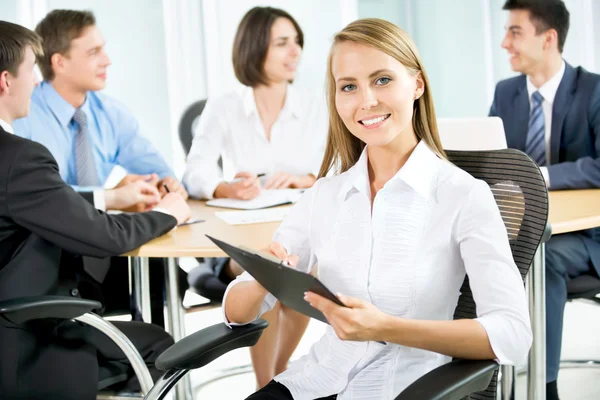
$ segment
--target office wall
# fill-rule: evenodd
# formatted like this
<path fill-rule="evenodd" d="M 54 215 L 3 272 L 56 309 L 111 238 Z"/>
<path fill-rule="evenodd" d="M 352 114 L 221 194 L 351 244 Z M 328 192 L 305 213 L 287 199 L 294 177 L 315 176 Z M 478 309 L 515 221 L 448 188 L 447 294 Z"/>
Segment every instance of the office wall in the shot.
<path fill-rule="evenodd" d="M 1 17 L 0 19 L 14 23 L 19 23 L 18 16 L 18 5 L 17 0 L 4 0 L 0 2 L 0 13 Z"/>

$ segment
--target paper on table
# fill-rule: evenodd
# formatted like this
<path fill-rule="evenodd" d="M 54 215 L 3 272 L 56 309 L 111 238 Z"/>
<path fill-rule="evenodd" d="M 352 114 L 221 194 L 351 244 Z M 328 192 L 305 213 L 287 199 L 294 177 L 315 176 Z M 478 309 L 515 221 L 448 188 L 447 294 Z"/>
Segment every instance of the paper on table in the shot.
<path fill-rule="evenodd" d="M 215 215 L 230 225 L 238 225 L 260 223 L 282 221 L 288 213 L 291 207 L 278 207 L 280 208 L 254 210 L 236 211 L 215 212 Z"/>
<path fill-rule="evenodd" d="M 271 190 L 263 189 L 257 198 L 250 200 L 226 199 L 216 199 L 208 201 L 206 204 L 208 206 L 246 210 L 253 210 L 272 207 L 285 204 L 294 203 L 299 199 L 304 189 L 283 189 Z"/>

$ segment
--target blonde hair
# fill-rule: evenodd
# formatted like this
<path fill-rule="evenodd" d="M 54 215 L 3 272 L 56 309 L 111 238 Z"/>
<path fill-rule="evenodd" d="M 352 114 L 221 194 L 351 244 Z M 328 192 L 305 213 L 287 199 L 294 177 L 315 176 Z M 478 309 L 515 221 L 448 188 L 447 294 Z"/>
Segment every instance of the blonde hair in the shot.
<path fill-rule="evenodd" d="M 373 18 L 368 18 L 355 21 L 346 26 L 342 31 L 335 35 L 328 59 L 328 68 L 326 85 L 329 113 L 329 125 L 328 136 L 325 154 L 318 177 L 324 177 L 332 168 L 337 167 L 336 173 L 344 173 L 357 162 L 365 146 L 364 142 L 353 135 L 344 124 L 336 109 L 335 101 L 336 91 L 335 81 L 332 70 L 332 62 L 333 52 L 337 44 L 344 42 L 352 42 L 367 45 L 387 54 L 399 61 L 414 76 L 420 73 L 424 83 L 424 92 L 415 102 L 412 123 L 415 134 L 418 139 L 423 140 L 440 158 L 446 158 L 439 136 L 432 95 L 429 86 L 429 82 L 415 44 L 408 34 L 396 25 L 385 20 Z"/>

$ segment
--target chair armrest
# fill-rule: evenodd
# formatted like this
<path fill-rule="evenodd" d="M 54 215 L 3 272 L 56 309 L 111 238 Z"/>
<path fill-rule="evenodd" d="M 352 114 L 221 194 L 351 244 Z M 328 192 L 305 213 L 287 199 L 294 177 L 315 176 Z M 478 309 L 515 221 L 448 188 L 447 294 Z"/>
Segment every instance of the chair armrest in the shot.
<path fill-rule="evenodd" d="M 552 235 L 552 230 L 551 226 L 549 222 L 547 222 L 541 239 L 540 243 L 544 243 L 548 241 Z"/>
<path fill-rule="evenodd" d="M 57 296 L 34 296 L 7 300 L 0 302 L 0 316 L 9 321 L 16 324 L 20 324 L 31 320 L 47 318 L 73 319 L 89 312 L 95 309 L 100 309 L 101 305 L 99 302 L 90 300 L 76 298 Z"/>
<path fill-rule="evenodd" d="M 475 392 L 481 391 L 486 389 L 499 365 L 495 361 L 487 360 L 455 360 L 431 371 L 417 380 L 396 397 L 395 400 L 411 400 L 415 399 L 432 400 L 458 400 Z"/>
<path fill-rule="evenodd" d="M 223 323 L 211 326 L 186 337 L 177 342 L 162 353 L 157 359 L 155 363 L 156 368 L 163 371 L 167 371 L 171 369 L 188 370 L 200 368 L 228 352 L 241 347 L 253 346 L 257 342 L 261 335 L 263 330 L 268 326 L 267 322 L 260 319 L 243 326 L 229 328 Z"/>

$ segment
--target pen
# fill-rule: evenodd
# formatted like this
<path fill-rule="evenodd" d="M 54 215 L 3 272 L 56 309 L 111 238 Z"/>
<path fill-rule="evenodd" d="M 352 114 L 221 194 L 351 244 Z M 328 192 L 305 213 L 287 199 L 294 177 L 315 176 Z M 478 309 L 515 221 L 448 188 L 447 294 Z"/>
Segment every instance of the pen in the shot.
<path fill-rule="evenodd" d="M 169 192 L 170 194 L 170 191 L 167 185 L 165 183 L 163 186 L 168 194 Z"/>
<path fill-rule="evenodd" d="M 232 180 L 228 183 L 233 183 L 242 181 L 243 180 L 248 178 L 236 178 Z M 260 173 L 259 175 L 258 173 L 256 177 L 259 178 L 265 177 L 267 175 L 264 173 Z"/>

